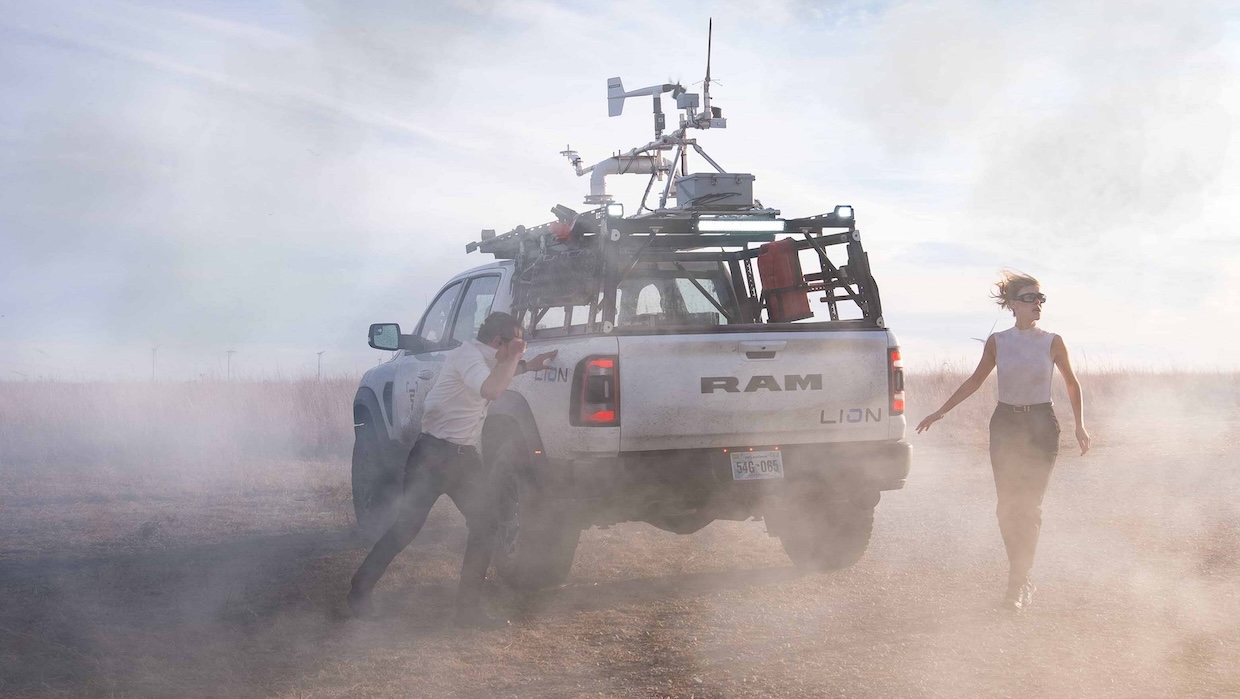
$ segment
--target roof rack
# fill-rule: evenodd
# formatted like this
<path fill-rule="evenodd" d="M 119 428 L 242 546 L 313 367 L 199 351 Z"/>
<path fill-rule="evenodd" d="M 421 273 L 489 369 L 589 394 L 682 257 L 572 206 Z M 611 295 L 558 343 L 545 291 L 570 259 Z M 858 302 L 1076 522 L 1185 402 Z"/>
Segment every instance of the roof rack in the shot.
<path fill-rule="evenodd" d="M 591 306 L 590 319 L 584 330 L 612 331 L 616 323 L 615 292 L 631 271 L 641 263 L 669 263 L 712 262 L 725 265 L 739 309 L 735 314 L 724 313 L 731 323 L 761 323 L 763 309 L 770 315 L 772 296 L 793 291 L 822 293 L 832 322 L 840 320 L 839 305 L 848 301 L 860 308 L 864 324 L 882 327 L 881 304 L 851 205 L 836 206 L 831 212 L 809 217 L 785 219 L 776 210 L 764 209 L 741 213 L 714 211 L 666 211 L 625 218 L 617 203 L 578 214 L 562 205 L 553 209 L 557 220 L 528 228 L 521 225 L 499 236 L 485 230 L 481 240 L 468 244 L 467 251 L 476 250 L 516 262 L 514 282 L 514 311 L 539 319 L 552 306 Z M 788 287 L 759 289 L 753 262 L 762 252 L 762 244 L 774 242 L 780 235 L 791 241 L 797 251 L 813 250 L 818 270 L 806 272 Z M 848 259 L 837 266 L 828 255 L 829 247 L 843 246 Z"/>
<path fill-rule="evenodd" d="M 850 205 L 836 206 L 830 213 L 786 220 L 777 209 L 766 208 L 752 196 L 753 175 L 727 172 L 687 135 L 691 129 L 726 128 L 726 120 L 710 100 L 710 36 L 708 32 L 707 70 L 701 98 L 678 84 L 662 84 L 626 92 L 619 77 L 608 79 L 608 116 L 619 116 L 628 97 L 649 96 L 653 99 L 655 140 L 585 168 L 575 150 L 562 151 L 580 176 L 591 172 L 591 193 L 584 200 L 596 207 L 581 213 L 562 205 L 551 208 L 555 220 L 532 227 L 518 226 L 500 236 L 490 229 L 465 247 L 515 262 L 514 311 L 538 319 L 552 307 L 562 306 L 571 318 L 571 306 L 590 306 L 585 331 L 611 332 L 615 328 L 617 287 L 642 263 L 676 264 L 712 262 L 725 269 L 737 308 L 726 309 L 694 279 L 689 279 L 731 324 L 761 323 L 763 310 L 776 320 L 784 315 L 771 302 L 778 294 L 822 292 L 832 320 L 839 321 L 838 304 L 849 301 L 861 309 L 862 323 L 882 326 L 880 302 Z M 795 248 L 791 286 L 758 290 L 752 260 L 763 254 L 761 246 L 781 235 L 793 237 L 781 249 Z M 648 174 L 649 179 L 637 214 L 625 218 L 623 206 L 606 194 L 605 178 L 611 174 Z M 666 134 L 660 96 L 669 92 L 682 112 L 677 130 Z M 715 172 L 688 173 L 688 150 L 695 150 Z M 818 269 L 802 275 L 799 252 L 813 249 Z M 848 261 L 836 265 L 826 253 L 831 246 L 845 246 Z M 656 209 L 646 205 L 656 181 L 665 180 Z M 669 161 L 661 156 L 666 150 L 674 153 Z"/>

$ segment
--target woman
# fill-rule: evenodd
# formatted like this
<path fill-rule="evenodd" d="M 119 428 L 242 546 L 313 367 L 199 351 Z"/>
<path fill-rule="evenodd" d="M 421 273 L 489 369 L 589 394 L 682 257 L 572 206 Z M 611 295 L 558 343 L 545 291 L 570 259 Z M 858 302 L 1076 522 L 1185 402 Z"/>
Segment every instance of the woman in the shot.
<path fill-rule="evenodd" d="M 1041 524 L 1041 504 L 1058 451 L 1060 429 L 1051 402 L 1052 365 L 1058 368 L 1064 379 L 1075 418 L 1075 433 L 1083 456 L 1090 448 L 1090 437 L 1085 429 L 1081 386 L 1072 369 L 1068 352 L 1061 337 L 1036 327 L 1046 298 L 1034 277 L 1004 270 L 992 298 L 1015 315 L 1015 327 L 989 336 L 981 360 L 973 373 L 938 410 L 921 421 L 916 430 L 920 434 L 975 392 L 994 368 L 998 368 L 998 404 L 990 422 L 990 455 L 998 498 L 997 517 L 1010 564 L 1008 585 L 1002 606 L 1018 611 L 1031 604 L 1034 587 L 1029 579 Z"/>

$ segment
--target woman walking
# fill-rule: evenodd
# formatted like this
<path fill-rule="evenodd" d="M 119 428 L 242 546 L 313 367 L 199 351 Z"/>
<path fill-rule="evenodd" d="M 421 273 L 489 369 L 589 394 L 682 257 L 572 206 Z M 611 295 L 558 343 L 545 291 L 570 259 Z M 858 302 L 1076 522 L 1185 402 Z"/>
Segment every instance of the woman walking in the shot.
<path fill-rule="evenodd" d="M 1009 561 L 1009 580 L 1002 606 L 1017 611 L 1030 606 L 1035 588 L 1029 579 L 1041 525 L 1041 505 L 1057 455 L 1060 430 L 1051 402 L 1052 366 L 1057 367 L 1064 379 L 1075 418 L 1075 434 L 1083 456 L 1090 448 L 1090 437 L 1085 428 L 1081 386 L 1072 369 L 1064 339 L 1037 327 L 1046 298 L 1034 277 L 1004 270 L 993 295 L 1000 306 L 1013 312 L 1015 327 L 991 335 L 986 342 L 981 360 L 973 373 L 938 410 L 921 421 L 916 430 L 920 434 L 979 389 L 992 370 L 998 368 L 998 404 L 990 421 L 990 455 L 998 499 L 997 518 Z"/>

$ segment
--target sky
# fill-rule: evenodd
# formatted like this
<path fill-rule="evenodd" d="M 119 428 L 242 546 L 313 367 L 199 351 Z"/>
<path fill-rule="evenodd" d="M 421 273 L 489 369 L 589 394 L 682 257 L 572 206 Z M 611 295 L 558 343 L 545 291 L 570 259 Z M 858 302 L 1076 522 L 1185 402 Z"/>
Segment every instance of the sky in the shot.
<path fill-rule="evenodd" d="M 581 209 L 588 186 L 558 153 L 571 145 L 588 164 L 651 139 L 649 106 L 639 99 L 609 120 L 605 102 L 606 78 L 619 75 L 628 89 L 670 81 L 701 89 L 708 18 L 713 18 L 712 98 L 729 125 L 698 140 L 725 169 L 755 174 L 755 196 L 791 217 L 852 203 L 882 292 L 885 315 L 912 367 L 972 366 L 986 334 L 1012 324 L 987 296 L 1002 267 L 1038 276 L 1049 299 L 1040 326 L 1062 335 L 1080 368 L 1239 369 L 1240 311 L 1240 156 L 1234 131 L 1240 107 L 1240 12 L 1227 2 L 807 2 L 594 3 L 533 0 L 445 0 L 441 2 L 0 2 L 0 380 L 151 378 L 170 379 L 310 376 L 358 373 L 388 357 L 365 346 L 367 324 L 391 320 L 411 327 L 448 276 L 491 259 L 463 249 L 482 230 L 544 223 L 555 203 Z M 634 210 L 646 178 L 612 178 L 608 190 Z"/>

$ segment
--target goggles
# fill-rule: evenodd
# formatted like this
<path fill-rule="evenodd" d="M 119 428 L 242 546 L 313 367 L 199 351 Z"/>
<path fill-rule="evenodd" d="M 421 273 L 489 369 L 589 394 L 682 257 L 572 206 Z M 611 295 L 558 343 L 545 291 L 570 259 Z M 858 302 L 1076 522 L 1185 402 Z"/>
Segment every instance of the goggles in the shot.
<path fill-rule="evenodd" d="M 1027 303 L 1044 303 L 1047 301 L 1047 297 L 1041 293 L 1024 293 L 1026 294 L 1021 294 L 1015 297 L 1015 300 Z"/>

